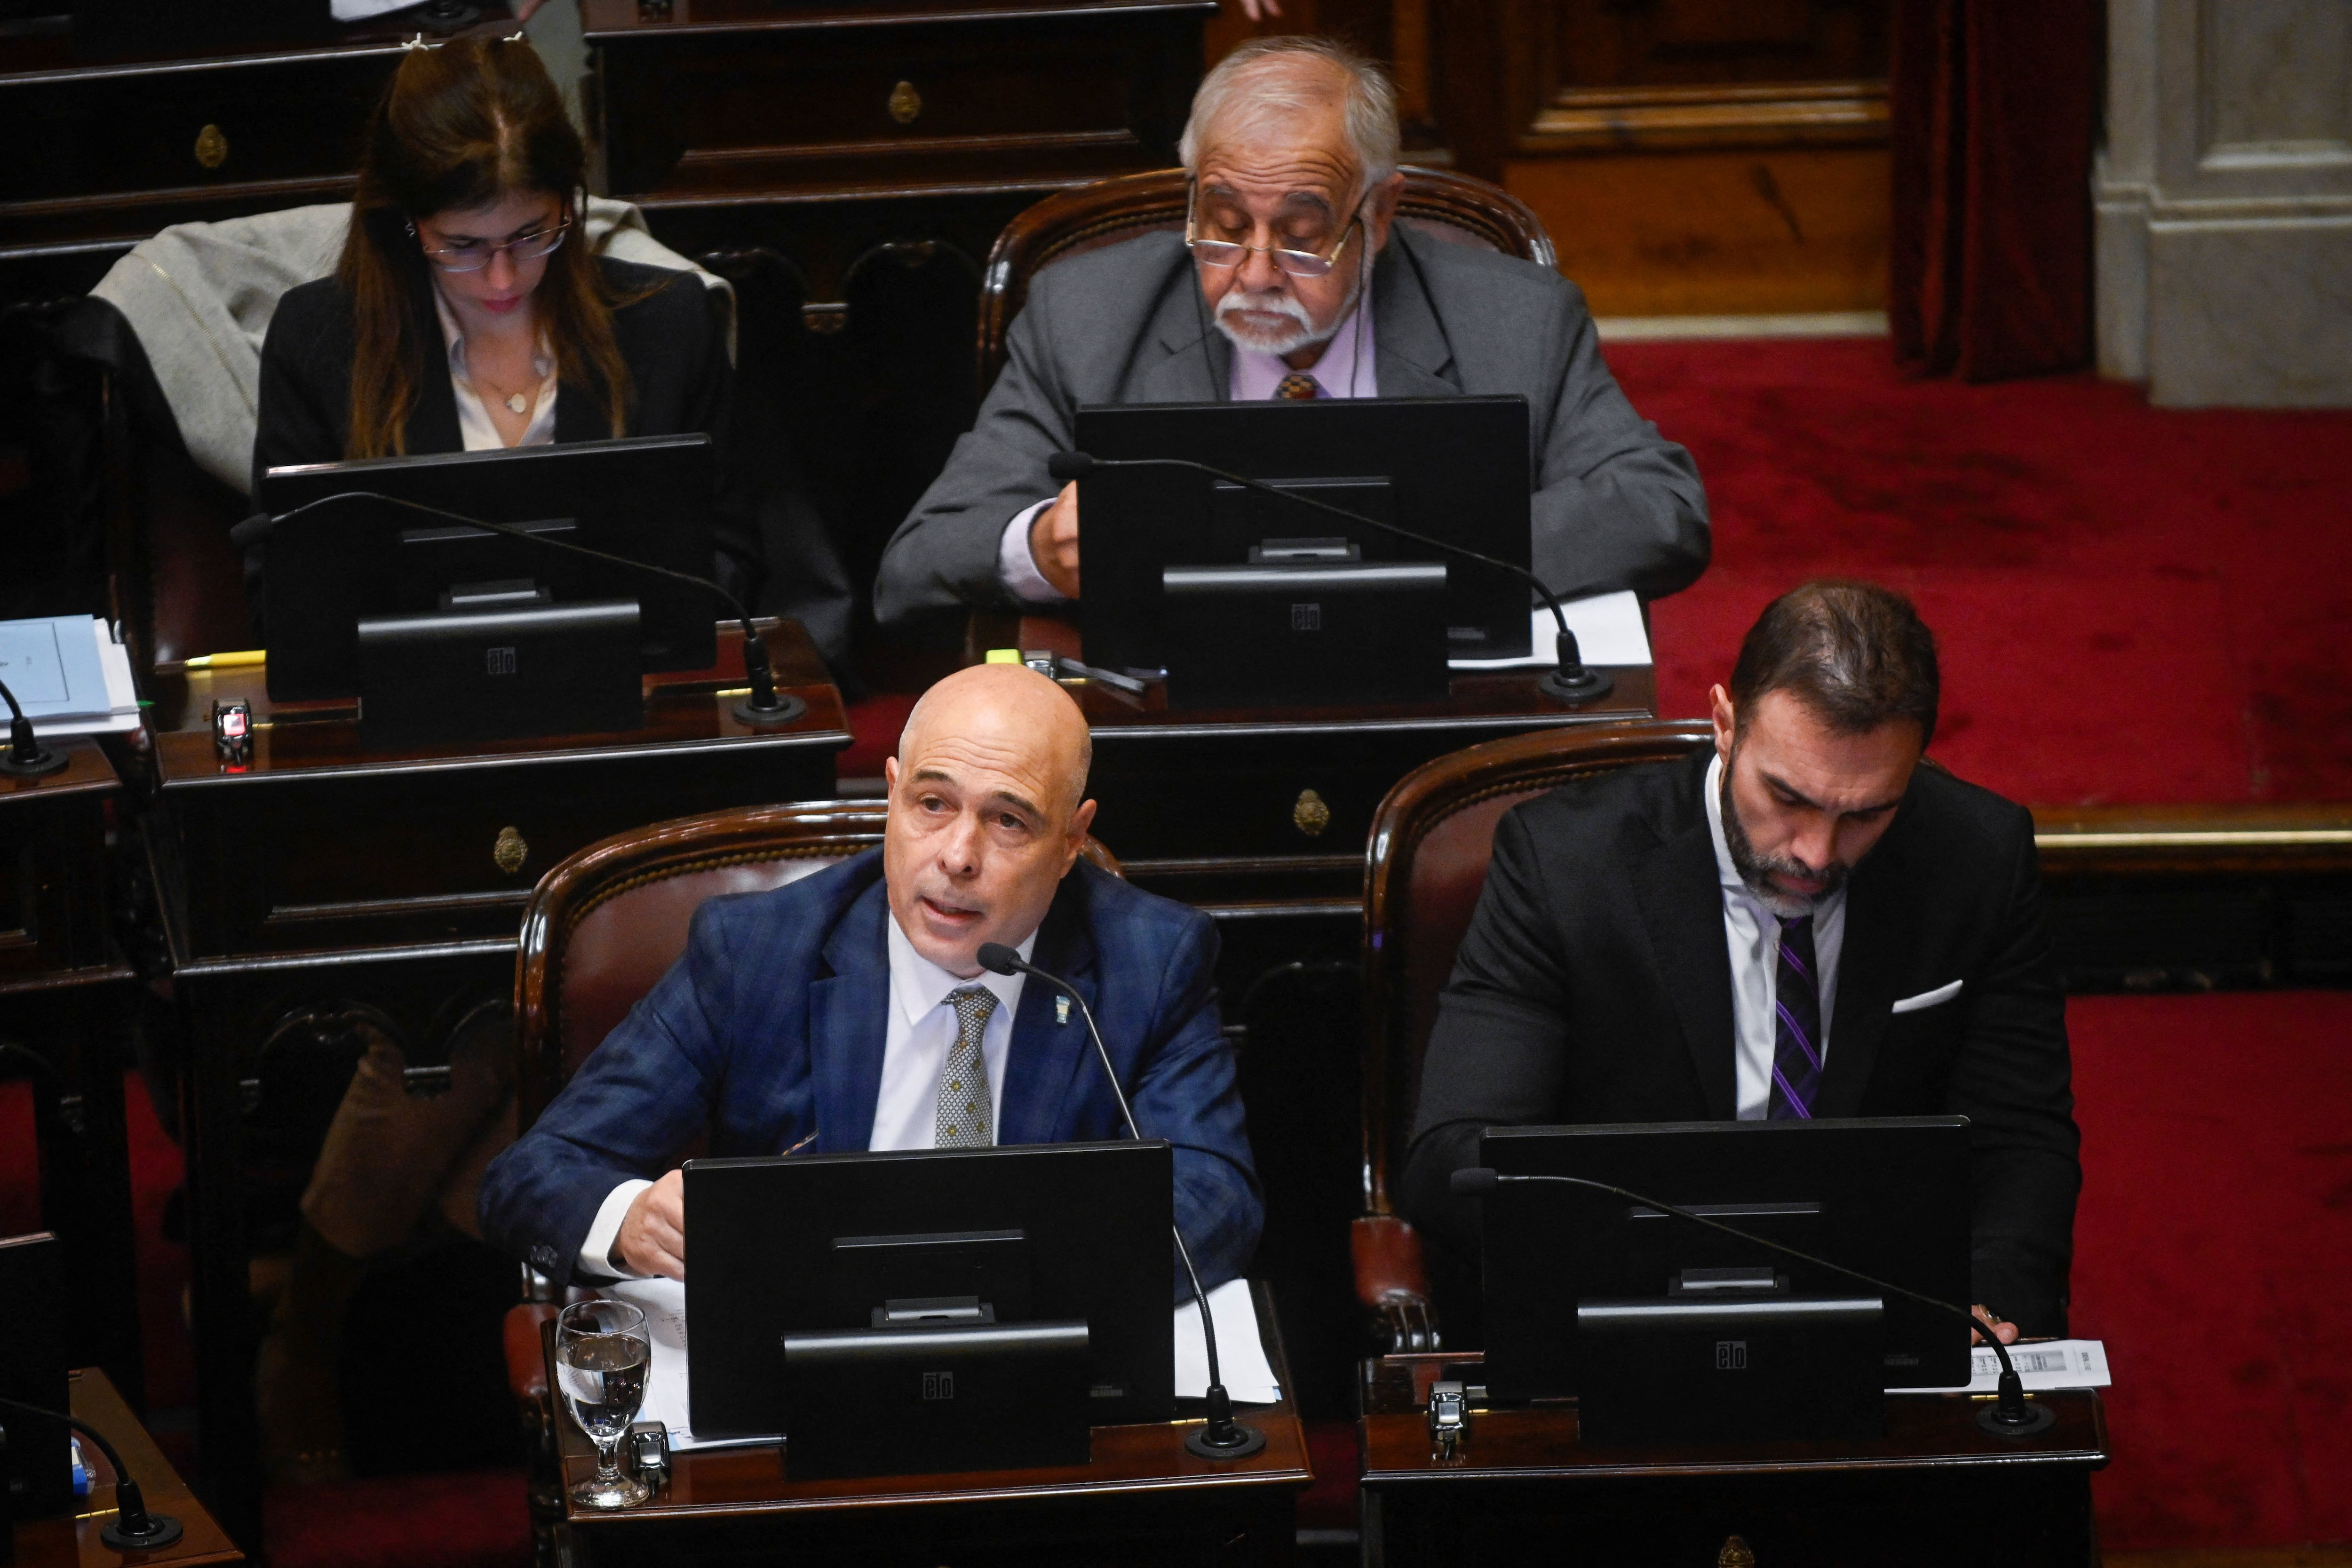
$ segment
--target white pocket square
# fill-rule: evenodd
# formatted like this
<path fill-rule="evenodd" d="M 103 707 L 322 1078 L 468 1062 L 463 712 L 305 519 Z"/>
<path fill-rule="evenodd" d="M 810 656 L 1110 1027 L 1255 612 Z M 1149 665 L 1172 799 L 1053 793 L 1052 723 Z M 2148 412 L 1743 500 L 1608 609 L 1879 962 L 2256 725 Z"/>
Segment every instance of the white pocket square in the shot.
<path fill-rule="evenodd" d="M 1891 1014 L 1898 1015 L 1927 1009 L 1942 1005 L 1959 994 L 1965 983 L 1961 980 L 1955 980 L 1941 986 L 1896 1001 L 1892 1005 Z"/>

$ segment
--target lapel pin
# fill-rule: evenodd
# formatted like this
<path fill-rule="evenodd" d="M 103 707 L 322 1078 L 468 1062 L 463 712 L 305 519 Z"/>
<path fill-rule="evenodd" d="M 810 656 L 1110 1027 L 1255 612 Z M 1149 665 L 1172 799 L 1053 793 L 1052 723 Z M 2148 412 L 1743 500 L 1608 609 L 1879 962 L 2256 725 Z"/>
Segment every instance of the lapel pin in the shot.
<path fill-rule="evenodd" d="M 1070 1010 L 1070 998 L 1066 994 L 1057 994 L 1055 1001 L 1056 1022 L 1058 1026 L 1066 1026 Z"/>

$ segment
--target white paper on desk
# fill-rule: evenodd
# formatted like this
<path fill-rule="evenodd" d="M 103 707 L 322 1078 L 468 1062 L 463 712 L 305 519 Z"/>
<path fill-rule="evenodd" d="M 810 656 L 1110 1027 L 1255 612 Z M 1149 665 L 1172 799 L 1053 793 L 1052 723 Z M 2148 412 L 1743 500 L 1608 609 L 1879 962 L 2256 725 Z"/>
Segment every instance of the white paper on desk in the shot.
<path fill-rule="evenodd" d="M 41 719 L 37 727 L 43 735 L 66 736 L 128 732 L 143 723 L 126 647 L 115 639 L 106 620 L 91 617 L 92 631 L 110 711 L 106 715 Z"/>
<path fill-rule="evenodd" d="M 2010 1355 L 2026 1391 L 2048 1391 L 2108 1387 L 2112 1383 L 2103 1341 L 2068 1340 L 2010 1346 Z M 1905 1389 L 1886 1391 L 1892 1394 L 1995 1393 L 1998 1389 L 2000 1364 L 1996 1352 L 1981 1344 L 1972 1349 L 1972 1380 L 1966 1389 Z"/>
<path fill-rule="evenodd" d="M 776 1435 L 702 1439 L 693 1435 L 690 1419 L 685 1285 L 664 1278 L 620 1281 L 603 1287 L 603 1294 L 630 1302 L 646 1313 L 653 1360 L 638 1419 L 663 1421 L 674 1450 L 778 1442 Z M 1209 1293 L 1217 1332 L 1221 1364 L 1229 1394 L 1239 1404 L 1272 1404 L 1282 1397 L 1265 1352 L 1248 1281 L 1237 1279 Z M 1206 1391 L 1206 1364 L 1197 1304 L 1186 1304 L 1174 1311 L 1174 1389 L 1180 1397 L 1201 1397 Z"/>
<path fill-rule="evenodd" d="M 1579 642 L 1579 652 L 1586 664 L 1612 666 L 1649 666 L 1654 660 L 1636 595 L 1629 590 L 1564 601 L 1561 608 Z M 1449 659 L 1451 669 L 1466 671 L 1553 667 L 1557 626 L 1548 607 L 1538 605 L 1531 612 L 1532 651 L 1529 655 L 1502 659 Z"/>
<path fill-rule="evenodd" d="M 1228 1394 L 1238 1404 L 1274 1404 L 1282 1395 L 1265 1356 L 1249 1281 L 1237 1278 L 1208 1292 L 1216 1331 L 1220 1365 Z M 1207 1360 L 1197 1301 L 1189 1301 L 1174 1310 L 1174 1391 L 1178 1397 L 1203 1397 L 1207 1387 Z"/>

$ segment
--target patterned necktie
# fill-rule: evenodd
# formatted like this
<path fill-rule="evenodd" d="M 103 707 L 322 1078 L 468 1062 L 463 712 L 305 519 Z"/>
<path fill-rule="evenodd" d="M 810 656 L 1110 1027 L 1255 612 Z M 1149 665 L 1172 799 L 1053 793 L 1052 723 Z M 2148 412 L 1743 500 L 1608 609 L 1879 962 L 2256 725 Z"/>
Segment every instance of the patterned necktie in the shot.
<path fill-rule="evenodd" d="M 1320 386 L 1312 375 L 1305 373 L 1293 373 L 1284 376 L 1276 388 L 1276 397 L 1287 400 L 1314 400 L 1320 395 Z"/>
<path fill-rule="evenodd" d="M 1816 977 L 1812 916 L 1781 919 L 1776 976 L 1776 1041 L 1768 1119 L 1811 1119 L 1822 1072 L 1819 991 Z"/>
<path fill-rule="evenodd" d="M 984 986 L 973 985 L 954 990 L 947 999 L 956 1015 L 959 1037 L 948 1054 L 937 1101 L 934 1142 L 936 1148 L 986 1147 L 994 1144 L 990 1091 L 982 1046 L 987 1022 L 997 1005 L 997 996 Z"/>

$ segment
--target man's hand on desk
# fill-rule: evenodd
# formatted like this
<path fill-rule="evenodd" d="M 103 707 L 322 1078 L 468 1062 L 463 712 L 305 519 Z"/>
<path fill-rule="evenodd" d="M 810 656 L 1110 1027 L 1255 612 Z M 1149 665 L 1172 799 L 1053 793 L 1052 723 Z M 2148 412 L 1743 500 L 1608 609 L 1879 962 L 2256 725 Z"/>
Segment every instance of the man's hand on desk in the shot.
<path fill-rule="evenodd" d="M 1030 552 L 1040 574 L 1060 594 L 1072 600 L 1079 597 L 1078 505 L 1076 482 L 1066 483 L 1053 504 L 1038 513 L 1030 525 Z"/>
<path fill-rule="evenodd" d="M 611 1250 L 613 1258 L 633 1273 L 642 1276 L 660 1276 L 684 1280 L 684 1243 L 683 1171 L 674 1169 L 638 1194 L 628 1209 Z"/>
<path fill-rule="evenodd" d="M 2019 1336 L 2019 1330 L 2013 1322 L 2001 1319 L 1983 1304 L 1976 1304 L 1972 1310 L 1975 1314 L 1992 1322 L 2001 1343 L 2005 1345 L 2015 1343 Z M 1984 1342 L 1981 1330 L 1972 1331 L 1971 1345 Z"/>

